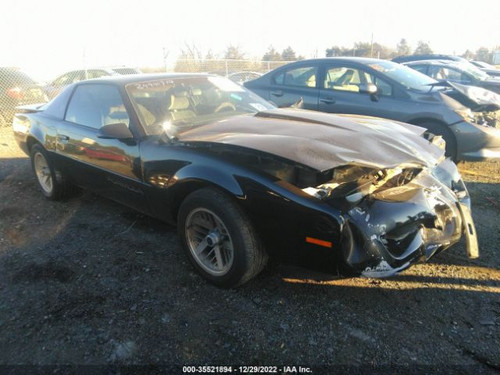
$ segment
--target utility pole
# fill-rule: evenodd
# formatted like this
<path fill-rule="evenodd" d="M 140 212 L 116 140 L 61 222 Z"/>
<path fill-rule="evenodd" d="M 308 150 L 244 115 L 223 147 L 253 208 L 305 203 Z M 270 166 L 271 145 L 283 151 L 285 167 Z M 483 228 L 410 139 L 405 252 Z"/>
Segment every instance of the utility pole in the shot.
<path fill-rule="evenodd" d="M 83 50 L 82 56 L 84 72 L 85 72 L 85 80 L 89 79 L 88 78 L 88 74 L 86 58 L 86 47 L 84 47 Z"/>
<path fill-rule="evenodd" d="M 372 31 L 371 37 L 371 41 L 370 54 L 371 59 L 373 56 L 373 33 Z"/>
<path fill-rule="evenodd" d="M 167 69 L 167 59 L 169 55 L 169 51 L 167 51 L 165 47 L 163 47 L 163 52 L 164 66 L 165 72 L 169 71 Z"/>

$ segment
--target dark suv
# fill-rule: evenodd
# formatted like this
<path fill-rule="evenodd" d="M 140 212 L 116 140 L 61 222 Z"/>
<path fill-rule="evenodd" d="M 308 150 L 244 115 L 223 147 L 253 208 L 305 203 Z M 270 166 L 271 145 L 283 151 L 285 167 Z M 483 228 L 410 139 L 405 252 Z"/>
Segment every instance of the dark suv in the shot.
<path fill-rule="evenodd" d="M 457 160 L 481 160 L 491 158 L 500 158 L 500 130 L 490 126 L 479 125 L 470 109 L 464 106 L 447 94 L 452 91 L 449 87 L 443 87 L 435 80 L 400 64 L 384 60 L 363 58 L 334 58 L 312 59 L 295 62 L 276 69 L 255 80 L 246 82 L 244 86 L 280 107 L 290 106 L 301 100 L 302 108 L 326 112 L 366 115 L 387 118 L 417 125 L 426 128 L 432 133 L 442 135 L 447 143 L 447 154 Z"/>
<path fill-rule="evenodd" d="M 15 68 L 0 67 L 0 127 L 10 126 L 13 118 L 16 106 L 21 105 L 41 103 L 45 102 L 48 100 L 42 88 L 30 77 L 26 74 Z"/>

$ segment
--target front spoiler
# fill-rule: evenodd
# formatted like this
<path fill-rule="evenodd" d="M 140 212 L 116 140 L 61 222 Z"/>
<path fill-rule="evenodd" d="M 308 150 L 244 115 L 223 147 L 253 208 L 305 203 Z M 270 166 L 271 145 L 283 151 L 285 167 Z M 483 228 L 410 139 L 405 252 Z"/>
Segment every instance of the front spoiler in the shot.
<path fill-rule="evenodd" d="M 469 206 L 470 200 L 468 193 L 453 163 L 448 160 L 431 172 L 423 172 L 407 185 L 372 194 L 349 211 L 343 231 L 342 246 L 343 258 L 351 268 L 366 277 L 387 277 L 398 273 L 420 260 L 427 260 L 456 243 L 465 236 L 467 253 L 470 258 L 478 258 L 479 251 L 476 233 Z"/>
<path fill-rule="evenodd" d="M 479 257 L 479 249 L 474 222 L 473 221 L 469 207 L 465 204 L 460 202 L 456 204 L 461 214 L 463 233 L 465 236 L 465 242 L 467 255 L 471 259 L 475 259 Z M 361 273 L 362 276 L 370 278 L 380 278 L 389 277 L 397 274 L 408 268 L 411 264 L 413 260 L 409 260 L 401 265 L 393 267 L 386 261 L 382 260 L 379 264 L 374 267 L 366 267 Z M 436 254 L 435 247 L 427 247 L 427 253 L 425 257 L 427 259 Z M 425 251 L 426 247 L 422 242 L 421 245 L 421 252 Z M 413 258 L 417 259 L 418 257 Z"/>

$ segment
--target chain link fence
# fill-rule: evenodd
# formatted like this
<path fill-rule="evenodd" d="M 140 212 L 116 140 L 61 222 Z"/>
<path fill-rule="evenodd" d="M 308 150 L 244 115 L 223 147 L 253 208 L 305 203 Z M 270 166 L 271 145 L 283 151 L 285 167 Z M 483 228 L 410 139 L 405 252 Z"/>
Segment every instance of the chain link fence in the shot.
<path fill-rule="evenodd" d="M 267 72 L 290 62 L 291 61 L 274 61 L 223 59 L 178 59 L 173 66 L 140 67 L 140 71 L 134 68 L 124 67 L 76 69 L 74 70 L 62 71 L 56 76 L 44 83 L 40 83 L 21 70 L 15 67 L 0 67 L 0 159 L 11 155 L 19 156 L 20 151 L 14 141 L 12 133 L 12 121 L 16 106 L 40 103 L 50 100 L 67 85 L 83 80 L 113 74 L 127 74 L 139 72 L 150 73 L 164 72 L 209 73 L 225 76 L 240 84 L 246 81 L 254 79 Z"/>
<path fill-rule="evenodd" d="M 234 74 L 244 72 L 254 72 L 262 74 L 291 62 L 289 61 L 271 61 L 249 60 L 223 59 L 205 59 L 201 60 L 191 59 L 178 59 L 173 69 L 174 72 L 202 72 L 213 73 L 230 77 Z"/>

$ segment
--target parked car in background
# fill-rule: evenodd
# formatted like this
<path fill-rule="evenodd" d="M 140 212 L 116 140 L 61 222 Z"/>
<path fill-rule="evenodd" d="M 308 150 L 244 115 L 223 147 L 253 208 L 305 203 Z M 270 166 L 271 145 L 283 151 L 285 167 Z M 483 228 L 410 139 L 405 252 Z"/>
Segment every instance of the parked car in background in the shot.
<path fill-rule="evenodd" d="M 303 108 L 313 110 L 327 112 L 366 115 L 387 118 L 418 125 L 427 129 L 432 133 L 441 135 L 447 141 L 447 154 L 456 160 L 481 160 L 491 158 L 500 158 L 500 130 L 493 127 L 480 125 L 471 110 L 449 96 L 448 93 L 456 93 L 448 87 L 440 86 L 437 81 L 400 64 L 384 60 L 363 58 L 341 57 L 303 60 L 285 65 L 270 72 L 255 80 L 246 82 L 244 86 L 280 107 L 289 107 L 301 99 Z"/>
<path fill-rule="evenodd" d="M 250 71 L 242 71 L 240 72 L 235 72 L 228 75 L 228 78 L 237 83 L 241 85 L 242 84 L 247 81 L 259 78 L 263 74 L 261 73 Z"/>
<path fill-rule="evenodd" d="M 447 60 L 459 62 L 468 63 L 469 61 L 462 57 L 453 55 L 439 54 L 418 54 L 414 55 L 406 55 L 394 57 L 392 60 L 393 62 L 402 63 L 410 62 L 414 61 L 431 60 Z"/>
<path fill-rule="evenodd" d="M 485 72 L 491 76 L 498 77 L 500 77 L 500 69 L 498 69 L 494 66 L 485 62 L 481 61 L 471 60 L 470 62 L 477 67 Z"/>
<path fill-rule="evenodd" d="M 54 98 L 62 89 L 71 84 L 85 80 L 108 76 L 118 75 L 137 74 L 141 73 L 139 69 L 122 66 L 118 67 L 106 68 L 93 68 L 69 71 L 61 75 L 45 86 L 45 91 L 50 99 Z"/>
<path fill-rule="evenodd" d="M 469 256 L 478 257 L 478 251 L 467 190 L 454 163 L 445 156 L 441 137 L 427 137 L 422 128 L 389 120 L 277 108 L 226 78 L 213 75 L 165 74 L 105 78 L 73 84 L 45 106 L 24 108 L 15 118 L 13 129 L 18 144 L 31 158 L 33 171 L 41 191 L 49 199 L 61 198 L 71 184 L 88 188 L 140 211 L 177 225 L 180 239 L 188 258 L 201 275 L 216 285 L 230 287 L 246 282 L 262 270 L 269 254 L 282 254 L 287 260 L 320 256 L 336 272 L 336 265 L 327 262 L 337 258 L 352 272 L 370 277 L 392 276 L 422 259 L 428 259 L 466 236 Z"/>
<path fill-rule="evenodd" d="M 439 81 L 445 80 L 462 84 L 480 87 L 494 92 L 500 95 L 500 78 L 492 77 L 480 69 L 471 64 L 467 64 L 446 60 L 423 60 L 421 61 L 415 61 L 404 63 L 406 66 L 410 67 Z"/>
<path fill-rule="evenodd" d="M 491 76 L 496 77 L 500 76 L 500 71 L 493 66 L 489 64 L 479 61 L 474 61 L 468 60 L 462 57 L 452 55 L 438 54 L 422 54 L 420 55 L 413 55 L 399 56 L 392 59 L 393 62 L 404 63 L 408 63 L 417 61 L 432 60 L 452 61 L 463 64 L 464 67 L 467 68 L 467 66 L 471 69 L 479 68 L 486 73 Z"/>
<path fill-rule="evenodd" d="M 40 103 L 46 102 L 48 99 L 41 86 L 33 79 L 25 73 L 16 68 L 6 67 L 0 67 L 0 127 L 10 126 L 15 112 L 15 108 L 20 105 Z"/>

